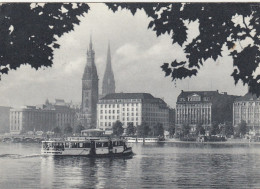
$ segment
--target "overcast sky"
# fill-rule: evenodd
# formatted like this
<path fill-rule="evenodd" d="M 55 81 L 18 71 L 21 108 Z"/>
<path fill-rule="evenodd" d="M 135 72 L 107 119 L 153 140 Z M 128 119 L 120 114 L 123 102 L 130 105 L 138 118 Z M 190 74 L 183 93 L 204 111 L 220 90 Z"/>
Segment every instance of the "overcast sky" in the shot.
<path fill-rule="evenodd" d="M 200 70 L 198 76 L 176 82 L 176 87 L 169 77 L 165 77 L 160 67 L 165 62 L 170 62 L 175 59 L 180 60 L 184 60 L 184 54 L 182 48 L 177 45 L 172 45 L 171 37 L 167 35 L 156 37 L 156 33 L 147 28 L 149 21 L 145 13 L 140 11 L 134 16 L 130 12 L 125 10 L 114 13 L 107 8 L 104 4 L 98 3 L 90 4 L 91 8 L 88 14 L 81 18 L 81 24 L 75 27 L 74 31 L 63 35 L 59 40 L 61 47 L 54 52 L 54 65 L 50 68 L 43 68 L 37 71 L 27 66 L 23 66 L 16 70 L 10 71 L 8 75 L 3 75 L 0 84 L 0 106 L 6 106 L 19 107 L 23 105 L 34 105 L 44 103 L 47 98 L 52 102 L 56 99 L 62 99 L 79 103 L 81 100 L 81 80 L 86 62 L 86 54 L 89 43 L 90 34 L 92 33 L 93 44 L 96 55 L 96 64 L 98 72 L 100 93 L 106 62 L 106 55 L 109 40 L 111 47 L 112 65 L 115 77 L 116 85 L 116 92 L 142 92 L 151 93 L 153 96 L 163 98 L 171 107 L 175 107 L 177 97 L 182 90 L 217 90 L 235 95 L 243 95 L 247 92 L 247 88 L 240 83 L 235 87 L 233 77 L 230 76 L 232 72 L 232 59 L 227 56 L 228 52 L 223 52 L 223 57 L 214 62 L 213 60 L 208 60 Z M 198 34 L 197 23 L 190 25 L 189 39 Z"/>

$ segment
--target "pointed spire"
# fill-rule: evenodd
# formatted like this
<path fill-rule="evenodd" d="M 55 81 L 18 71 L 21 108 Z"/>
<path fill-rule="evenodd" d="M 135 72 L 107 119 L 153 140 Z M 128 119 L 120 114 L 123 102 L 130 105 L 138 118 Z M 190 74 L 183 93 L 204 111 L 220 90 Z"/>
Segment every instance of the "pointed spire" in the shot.
<path fill-rule="evenodd" d="M 108 43 L 107 57 L 107 69 L 111 69 L 111 58 L 110 45 L 110 40 Z"/>
<path fill-rule="evenodd" d="M 90 38 L 89 49 L 91 52 L 92 48 L 92 34 L 90 34 Z"/>
<path fill-rule="evenodd" d="M 106 67 L 103 80 L 102 93 L 105 97 L 106 94 L 115 93 L 115 83 L 114 76 L 112 68 L 111 59 L 110 44 L 110 40 L 108 43 L 107 58 Z"/>

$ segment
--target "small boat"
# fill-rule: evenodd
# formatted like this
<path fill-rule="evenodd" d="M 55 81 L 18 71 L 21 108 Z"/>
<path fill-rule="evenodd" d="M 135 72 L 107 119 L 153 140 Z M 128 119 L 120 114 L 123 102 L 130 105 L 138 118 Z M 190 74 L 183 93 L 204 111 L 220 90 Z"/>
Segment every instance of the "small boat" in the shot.
<path fill-rule="evenodd" d="M 81 137 L 69 137 L 65 140 L 51 139 L 47 141 L 42 141 L 42 143 L 41 154 L 45 155 L 66 156 L 77 156 L 100 157 L 112 157 L 129 156 L 133 154 L 132 149 L 131 147 L 127 147 L 126 144 L 125 140 L 121 139 L 111 139 L 107 137 L 101 137 L 103 136 L 95 137 L 93 136 L 89 137 L 83 136 L 79 136 Z"/>

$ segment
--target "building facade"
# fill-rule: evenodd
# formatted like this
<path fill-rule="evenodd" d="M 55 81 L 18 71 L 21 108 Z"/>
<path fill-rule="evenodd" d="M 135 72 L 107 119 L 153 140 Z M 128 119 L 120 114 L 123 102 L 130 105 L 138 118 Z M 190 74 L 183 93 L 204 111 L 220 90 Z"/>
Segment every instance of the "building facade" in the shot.
<path fill-rule="evenodd" d="M 234 127 L 236 127 L 243 121 L 245 121 L 247 125 L 249 132 L 253 134 L 260 133 L 260 97 L 257 97 L 257 96 L 250 93 L 247 93 L 247 94 L 235 100 L 235 101 L 233 105 L 233 123 Z"/>
<path fill-rule="evenodd" d="M 82 79 L 82 96 L 81 111 L 79 116 L 79 120 L 82 125 L 86 128 L 96 127 L 96 119 L 98 96 L 99 95 L 98 90 L 98 78 L 97 71 L 95 63 L 95 52 L 94 52 L 92 43 L 92 39 L 90 38 L 89 50 L 87 52 L 87 64 L 86 64 Z"/>
<path fill-rule="evenodd" d="M 56 122 L 55 127 L 59 127 L 62 131 L 66 126 L 74 127 L 76 123 L 76 110 L 73 105 L 72 103 L 67 103 L 62 99 L 55 99 L 55 102 L 53 103 L 46 103 L 42 109 L 45 110 L 54 110 L 56 115 Z"/>
<path fill-rule="evenodd" d="M 111 59 L 110 44 L 108 44 L 107 58 L 106 69 L 104 75 L 102 89 L 102 95 L 103 97 L 108 94 L 113 93 L 115 93 L 115 83 L 114 74 L 112 68 Z"/>
<path fill-rule="evenodd" d="M 68 103 L 65 103 L 64 100 L 56 100 L 55 103 L 49 103 L 49 101 L 42 105 L 34 106 L 25 106 L 21 108 L 14 108 L 10 109 L 10 134 L 18 134 L 30 131 L 41 131 L 45 132 L 48 131 L 52 131 L 56 127 L 60 127 L 61 130 L 65 130 L 63 129 L 67 126 L 75 127 L 75 122 L 76 114 L 75 109 L 71 108 Z"/>
<path fill-rule="evenodd" d="M 0 133 L 9 133 L 10 131 L 9 123 L 10 121 L 10 107 L 0 106 Z"/>
<path fill-rule="evenodd" d="M 118 121 L 122 122 L 124 127 L 127 127 L 128 123 L 133 123 L 134 126 L 140 125 L 145 122 L 150 126 L 154 125 L 158 123 L 162 123 L 165 129 L 169 127 L 169 109 L 166 103 L 162 99 L 153 97 L 151 94 L 145 93 L 113 93 L 107 95 L 98 101 L 97 116 L 98 116 L 97 123 L 98 128 L 105 130 L 111 130 L 114 123 Z"/>
<path fill-rule="evenodd" d="M 10 133 L 13 134 L 18 134 L 29 131 L 51 131 L 54 127 L 56 124 L 56 114 L 54 110 L 45 110 L 36 108 L 36 106 L 23 106 L 25 107 L 14 109 L 10 109 Z"/>
<path fill-rule="evenodd" d="M 226 93 L 220 93 L 217 91 L 182 91 L 180 95 L 178 96 L 176 106 L 176 131 L 180 131 L 181 126 L 184 124 L 189 124 L 191 127 L 191 132 L 195 131 L 196 125 L 200 124 L 207 130 L 210 128 L 213 122 L 219 123 L 223 123 L 227 121 L 232 122 L 232 107 L 233 103 L 237 96 L 229 95 Z"/>

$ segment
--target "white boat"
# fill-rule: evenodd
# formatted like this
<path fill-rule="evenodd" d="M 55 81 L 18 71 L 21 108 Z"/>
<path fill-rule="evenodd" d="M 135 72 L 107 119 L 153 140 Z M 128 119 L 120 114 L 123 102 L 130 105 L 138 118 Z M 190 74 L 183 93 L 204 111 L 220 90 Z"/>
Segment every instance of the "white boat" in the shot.
<path fill-rule="evenodd" d="M 129 143 L 154 143 L 159 142 L 159 138 L 143 138 L 135 137 L 137 138 L 133 137 L 126 137 L 126 141 Z"/>
<path fill-rule="evenodd" d="M 112 139 L 105 137 L 99 136 L 101 137 L 89 137 L 82 136 L 78 137 L 69 137 L 65 140 L 58 140 L 53 139 L 46 141 L 42 141 L 42 147 L 41 152 L 43 155 L 72 156 L 78 156 L 101 157 L 105 157 L 124 156 L 128 156 L 133 154 L 132 149 L 131 147 L 127 147 L 126 144 L 125 140 L 121 139 Z"/>

